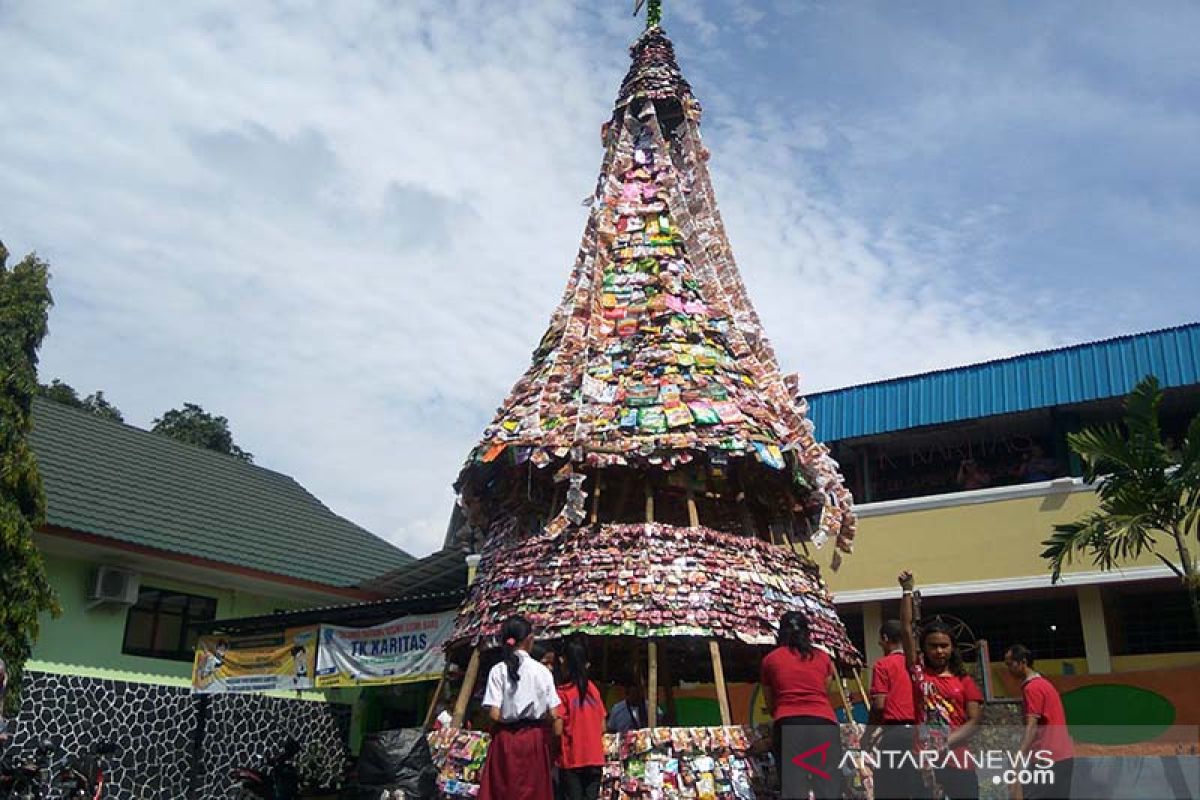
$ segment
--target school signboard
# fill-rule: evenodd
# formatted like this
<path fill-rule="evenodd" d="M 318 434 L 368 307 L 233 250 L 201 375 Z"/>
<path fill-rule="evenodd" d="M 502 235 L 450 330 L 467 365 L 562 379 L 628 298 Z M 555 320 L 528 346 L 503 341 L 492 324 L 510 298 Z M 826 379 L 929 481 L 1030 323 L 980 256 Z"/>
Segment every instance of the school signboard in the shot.
<path fill-rule="evenodd" d="M 451 611 L 438 614 L 404 617 L 367 628 L 321 625 L 316 674 L 317 688 L 393 684 L 439 679 L 442 674 L 445 662 L 443 648 L 452 631 L 456 611 Z"/>

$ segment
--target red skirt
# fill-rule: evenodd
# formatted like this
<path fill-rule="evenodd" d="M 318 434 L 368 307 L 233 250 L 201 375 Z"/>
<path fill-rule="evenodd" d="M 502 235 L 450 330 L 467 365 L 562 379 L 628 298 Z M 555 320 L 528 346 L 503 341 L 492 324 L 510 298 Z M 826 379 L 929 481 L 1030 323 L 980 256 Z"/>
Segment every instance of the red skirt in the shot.
<path fill-rule="evenodd" d="M 514 726 L 499 726 L 491 740 L 483 770 L 478 800 L 553 800 L 549 730 L 545 723 Z"/>

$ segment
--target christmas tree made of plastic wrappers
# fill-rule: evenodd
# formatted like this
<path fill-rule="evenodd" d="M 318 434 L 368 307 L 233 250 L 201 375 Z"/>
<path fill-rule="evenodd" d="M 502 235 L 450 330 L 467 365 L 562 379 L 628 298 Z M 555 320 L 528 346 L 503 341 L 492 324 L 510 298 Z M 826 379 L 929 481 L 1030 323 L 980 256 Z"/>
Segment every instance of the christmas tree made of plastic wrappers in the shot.
<path fill-rule="evenodd" d="M 696 636 L 752 644 L 772 643 L 779 618 L 787 610 L 801 610 L 809 619 L 814 641 L 847 666 L 859 663 L 813 561 L 803 553 L 833 542 L 833 569 L 852 548 L 855 526 L 849 493 L 826 447 L 817 442 L 795 379 L 783 376 L 741 280 L 718 212 L 699 129 L 701 110 L 661 28 L 653 26 L 638 39 L 610 121 L 602 127 L 605 154 L 580 250 L 564 294 L 532 361 L 471 453 L 456 483 L 469 543 L 483 553 L 479 572 L 459 613 L 452 644 L 492 645 L 505 617 L 525 613 L 547 638 L 582 632 L 598 635 L 650 637 Z"/>

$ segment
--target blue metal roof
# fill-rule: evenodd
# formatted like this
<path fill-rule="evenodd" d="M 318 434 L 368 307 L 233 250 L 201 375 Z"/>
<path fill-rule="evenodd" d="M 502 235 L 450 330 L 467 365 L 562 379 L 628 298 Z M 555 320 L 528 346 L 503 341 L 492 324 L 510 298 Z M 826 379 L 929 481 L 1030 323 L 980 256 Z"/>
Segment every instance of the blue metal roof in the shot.
<path fill-rule="evenodd" d="M 807 396 L 819 441 L 834 441 L 906 429 L 1123 396 L 1145 375 L 1155 374 L 1164 388 L 1200 384 L 1200 322 L 1191 324 L 912 376 L 832 390 Z"/>

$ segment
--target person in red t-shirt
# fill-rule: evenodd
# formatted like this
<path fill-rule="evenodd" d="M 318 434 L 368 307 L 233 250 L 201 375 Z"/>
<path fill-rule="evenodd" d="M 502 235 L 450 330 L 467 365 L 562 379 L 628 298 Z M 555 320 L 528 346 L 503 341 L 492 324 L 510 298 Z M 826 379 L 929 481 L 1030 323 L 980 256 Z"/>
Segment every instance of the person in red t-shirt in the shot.
<path fill-rule="evenodd" d="M 1051 783 L 1024 787 L 1016 786 L 1015 798 L 1023 796 L 1025 800 L 1050 800 L 1070 797 L 1074 752 L 1060 696 L 1051 682 L 1033 669 L 1033 655 L 1027 647 L 1016 643 L 1005 652 L 1005 664 L 1010 674 L 1022 680 L 1025 729 L 1019 748 L 1021 754 L 1035 754 L 1034 765 L 1046 757 L 1053 761 L 1053 779 Z"/>
<path fill-rule="evenodd" d="M 560 769 L 561 798 L 565 800 L 596 800 L 599 794 L 605 757 L 603 742 L 606 714 L 606 709 L 598 688 L 588 677 L 589 668 L 586 644 L 577 638 L 567 642 L 564 649 L 562 663 L 568 683 L 558 685 L 562 731 L 556 760 Z"/>
<path fill-rule="evenodd" d="M 914 709 L 918 726 L 918 744 L 921 751 L 933 751 L 937 754 L 935 769 L 926 778 L 931 781 L 934 798 L 947 797 L 956 800 L 979 797 L 978 779 L 974 763 L 968 756 L 966 745 L 981 723 L 983 696 L 973 679 L 967 674 L 949 626 L 937 621 L 924 625 L 918 640 L 913 631 L 913 575 L 906 570 L 898 576 L 902 589 L 901 613 L 902 643 L 914 693 Z"/>
<path fill-rule="evenodd" d="M 909 676 L 902 646 L 901 621 L 892 619 L 885 622 L 879 630 L 879 644 L 885 655 L 873 665 L 870 692 L 870 724 L 864 736 L 869 748 L 880 752 L 879 764 L 874 770 L 874 796 L 882 800 L 902 800 L 919 796 L 922 792 L 921 781 L 914 764 L 901 760 L 901 753 L 912 751 L 915 719 L 912 684 Z"/>
<path fill-rule="evenodd" d="M 842 755 L 840 731 L 829 695 L 831 681 L 836 679 L 833 662 L 829 655 L 811 645 L 808 622 L 800 612 L 786 612 L 780 620 L 777 647 L 762 660 L 760 682 L 767 708 L 774 721 L 774 754 L 782 774 L 787 774 L 783 787 L 788 796 L 806 796 L 810 789 L 817 800 L 840 797 L 841 774 L 839 767 Z M 785 770 L 783 762 L 784 729 L 789 729 L 789 743 L 794 745 L 787 754 L 790 759 L 811 752 L 804 760 L 819 772 L 801 768 Z"/>

